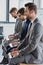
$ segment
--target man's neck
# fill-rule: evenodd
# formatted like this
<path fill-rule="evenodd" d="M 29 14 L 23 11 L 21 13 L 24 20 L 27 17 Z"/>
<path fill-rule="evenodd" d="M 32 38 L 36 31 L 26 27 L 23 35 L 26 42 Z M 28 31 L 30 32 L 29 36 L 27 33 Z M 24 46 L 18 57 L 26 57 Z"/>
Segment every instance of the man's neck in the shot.
<path fill-rule="evenodd" d="M 32 23 L 33 23 L 36 18 L 36 16 L 30 19 Z"/>

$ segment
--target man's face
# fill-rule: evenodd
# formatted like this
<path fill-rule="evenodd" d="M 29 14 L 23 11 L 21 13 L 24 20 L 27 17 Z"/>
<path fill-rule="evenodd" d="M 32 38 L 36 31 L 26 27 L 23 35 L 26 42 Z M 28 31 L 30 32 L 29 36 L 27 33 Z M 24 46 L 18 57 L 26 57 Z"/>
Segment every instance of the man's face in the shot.
<path fill-rule="evenodd" d="M 33 10 L 29 10 L 28 7 L 25 7 L 25 16 L 26 14 L 27 18 L 32 19 L 35 15 L 35 11 Z"/>
<path fill-rule="evenodd" d="M 17 18 L 17 11 L 14 11 L 11 13 L 12 17 Z"/>
<path fill-rule="evenodd" d="M 25 21 L 26 17 L 24 14 L 22 16 L 19 12 L 18 15 L 19 19 L 23 21 L 24 19 Z"/>
<path fill-rule="evenodd" d="M 30 18 L 30 11 L 27 6 L 26 8 L 25 6 L 25 16 L 26 14 L 27 18 Z"/>

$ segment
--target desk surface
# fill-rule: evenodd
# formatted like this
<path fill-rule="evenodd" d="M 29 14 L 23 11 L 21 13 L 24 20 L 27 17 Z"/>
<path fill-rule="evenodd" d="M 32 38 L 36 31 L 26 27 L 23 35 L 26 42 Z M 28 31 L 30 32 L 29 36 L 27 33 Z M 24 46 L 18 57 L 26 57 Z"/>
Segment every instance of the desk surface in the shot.
<path fill-rule="evenodd" d="M 43 64 L 26 64 L 20 63 L 20 65 L 43 65 Z"/>

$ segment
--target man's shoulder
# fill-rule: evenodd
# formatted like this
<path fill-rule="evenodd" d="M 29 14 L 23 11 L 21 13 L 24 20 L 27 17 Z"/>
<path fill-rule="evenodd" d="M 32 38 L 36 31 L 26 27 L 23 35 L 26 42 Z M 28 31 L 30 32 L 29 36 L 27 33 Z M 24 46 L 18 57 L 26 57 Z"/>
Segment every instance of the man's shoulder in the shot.
<path fill-rule="evenodd" d="M 41 26 L 42 28 L 42 26 L 40 21 L 37 17 L 34 22 L 35 25 L 37 26 Z"/>
<path fill-rule="evenodd" d="M 41 24 L 39 19 L 37 19 L 39 18 L 35 19 L 34 24 L 34 29 L 37 30 L 41 30 L 39 31 L 43 30 L 43 26 Z"/>

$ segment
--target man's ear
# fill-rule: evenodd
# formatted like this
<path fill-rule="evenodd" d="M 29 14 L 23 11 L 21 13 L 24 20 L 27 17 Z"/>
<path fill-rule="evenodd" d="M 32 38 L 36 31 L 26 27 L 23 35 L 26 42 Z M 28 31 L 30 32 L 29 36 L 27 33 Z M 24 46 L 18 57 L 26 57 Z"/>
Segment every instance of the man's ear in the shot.
<path fill-rule="evenodd" d="M 33 15 L 34 11 L 35 10 L 31 10 L 30 13 L 31 17 Z"/>
<path fill-rule="evenodd" d="M 31 14 L 35 11 L 33 10 L 29 11 L 31 12 Z"/>

